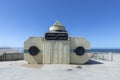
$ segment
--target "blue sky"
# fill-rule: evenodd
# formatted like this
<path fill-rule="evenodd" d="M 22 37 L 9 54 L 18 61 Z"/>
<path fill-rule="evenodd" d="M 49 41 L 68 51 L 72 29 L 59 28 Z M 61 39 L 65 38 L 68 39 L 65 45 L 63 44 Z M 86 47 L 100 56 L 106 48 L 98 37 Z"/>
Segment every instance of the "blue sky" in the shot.
<path fill-rule="evenodd" d="M 118 0 L 0 0 L 0 46 L 17 47 L 23 47 L 24 45 L 24 41 L 30 37 L 28 36 L 44 36 L 44 33 L 48 31 L 49 27 L 54 24 L 55 21 L 58 20 L 65 26 L 71 37 L 72 36 L 82 36 L 89 40 L 90 40 L 92 49 L 93 48 L 120 48 L 120 1 Z"/>

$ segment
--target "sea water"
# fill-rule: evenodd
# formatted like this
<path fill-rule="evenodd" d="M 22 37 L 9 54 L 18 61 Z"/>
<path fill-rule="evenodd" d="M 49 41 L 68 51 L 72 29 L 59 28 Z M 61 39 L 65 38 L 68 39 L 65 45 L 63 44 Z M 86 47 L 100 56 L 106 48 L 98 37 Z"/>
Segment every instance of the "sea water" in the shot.
<path fill-rule="evenodd" d="M 91 49 L 90 52 L 109 52 L 116 53 L 120 53 L 120 49 Z"/>

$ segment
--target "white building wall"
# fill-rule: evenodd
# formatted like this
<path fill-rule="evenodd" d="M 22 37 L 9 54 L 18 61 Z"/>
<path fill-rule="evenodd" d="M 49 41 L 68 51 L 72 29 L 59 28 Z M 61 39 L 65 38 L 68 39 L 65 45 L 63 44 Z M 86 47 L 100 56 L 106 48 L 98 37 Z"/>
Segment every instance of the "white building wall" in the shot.
<path fill-rule="evenodd" d="M 24 58 L 27 62 L 31 64 L 35 64 L 39 63 L 39 64 L 43 62 L 42 59 L 43 61 L 43 37 L 30 37 L 29 39 L 25 41 L 24 45 L 24 49 L 27 50 L 32 46 L 35 46 L 39 48 L 40 52 L 39 51 L 38 55 L 34 56 L 31 55 L 27 52 L 24 53 Z"/>
<path fill-rule="evenodd" d="M 44 55 L 43 56 L 44 62 L 42 63 L 47 64 L 69 64 L 70 62 L 70 50 L 69 41 L 44 41 Z"/>
<path fill-rule="evenodd" d="M 75 49 L 80 46 L 84 47 L 86 50 L 89 49 L 90 49 L 90 42 L 84 38 L 82 37 L 70 37 L 70 46 L 71 50 L 70 59 L 70 63 L 75 64 L 83 64 L 87 62 L 90 58 L 90 54 L 88 53 L 83 54 L 85 55 L 80 56 L 76 55 L 77 54 L 73 52 L 73 49 Z"/>

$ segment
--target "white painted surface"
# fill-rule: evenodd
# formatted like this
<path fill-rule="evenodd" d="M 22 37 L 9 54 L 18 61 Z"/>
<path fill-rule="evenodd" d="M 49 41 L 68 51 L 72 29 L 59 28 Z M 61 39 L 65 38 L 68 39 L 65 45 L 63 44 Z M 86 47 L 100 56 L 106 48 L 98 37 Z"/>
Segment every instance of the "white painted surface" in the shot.
<path fill-rule="evenodd" d="M 87 62 L 90 58 L 89 54 L 87 53 L 86 52 L 83 56 L 79 56 L 75 54 L 72 50 L 75 49 L 80 46 L 84 47 L 86 49 L 90 49 L 90 42 L 85 39 L 86 38 L 78 37 L 69 37 L 69 40 L 62 41 L 50 40 L 52 41 L 48 40 L 49 41 L 43 39 L 45 38 L 42 37 L 30 37 L 29 39 L 25 41 L 24 45 L 24 49 L 27 50 L 32 46 L 35 46 L 39 48 L 40 49 L 40 53 L 38 55 L 34 56 L 30 55 L 29 53 L 25 53 L 24 55 L 24 59 L 30 63 L 31 64 L 43 64 L 41 63 L 48 64 L 67 64 L 71 63 L 75 64 L 73 63 L 83 64 Z"/>
<path fill-rule="evenodd" d="M 33 64 L 38 64 L 39 62 L 39 64 L 43 62 L 42 59 L 43 61 L 43 37 L 30 37 L 29 39 L 24 42 L 24 49 L 27 50 L 32 46 L 35 46 L 39 48 L 40 49 L 40 53 L 37 54 L 39 55 L 33 56 L 28 53 L 24 53 L 24 58 L 28 63 Z"/>
<path fill-rule="evenodd" d="M 70 37 L 70 49 L 73 49 L 71 50 L 75 49 L 80 46 L 85 48 L 86 49 L 90 49 L 90 42 L 84 38 L 80 37 Z M 88 53 L 86 53 L 83 55 L 82 56 L 76 55 L 77 54 L 72 51 L 70 55 L 70 63 L 75 64 L 75 63 L 79 64 L 83 64 L 87 62 L 89 59 L 90 61 L 90 54 Z"/>
<path fill-rule="evenodd" d="M 14 61 L 0 62 L 0 75 L 1 73 L 0 78 L 2 80 L 119 80 L 120 78 L 120 62 L 119 64 L 120 60 L 120 54 L 115 54 L 117 55 L 112 55 L 114 56 L 113 59 L 115 56 L 115 61 L 111 62 L 111 61 L 98 60 L 96 61 L 100 62 L 104 64 L 94 64 L 78 65 L 62 64 L 49 64 L 41 65 L 35 64 L 37 65 L 27 64 L 27 62 L 23 61 Z M 80 66 L 83 68 L 78 68 L 76 67 Z"/>
<path fill-rule="evenodd" d="M 44 41 L 44 55 L 43 56 L 44 62 L 42 63 L 47 64 L 69 64 L 70 62 L 70 50 L 69 41 Z"/>

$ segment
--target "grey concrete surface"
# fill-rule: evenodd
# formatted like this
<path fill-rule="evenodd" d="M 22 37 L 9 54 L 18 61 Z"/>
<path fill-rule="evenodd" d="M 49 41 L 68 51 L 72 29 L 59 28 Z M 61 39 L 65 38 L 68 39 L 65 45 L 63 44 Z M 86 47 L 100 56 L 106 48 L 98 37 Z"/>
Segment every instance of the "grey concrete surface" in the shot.
<path fill-rule="evenodd" d="M 110 61 L 99 60 L 95 61 L 94 60 L 89 62 L 89 63 L 84 65 L 66 64 L 52 64 L 46 65 L 48 64 L 43 65 L 33 64 L 27 64 L 27 62 L 25 61 L 8 61 L 0 62 L 0 80 L 119 80 L 120 78 L 120 59 L 118 58 L 117 58 L 118 60 L 112 62 Z M 120 56 L 119 54 L 114 56 L 116 56 L 116 57 Z"/>
<path fill-rule="evenodd" d="M 0 61 L 9 61 L 22 60 L 24 59 L 24 54 L 22 53 L 5 53 L 2 55 L 0 55 Z"/>

